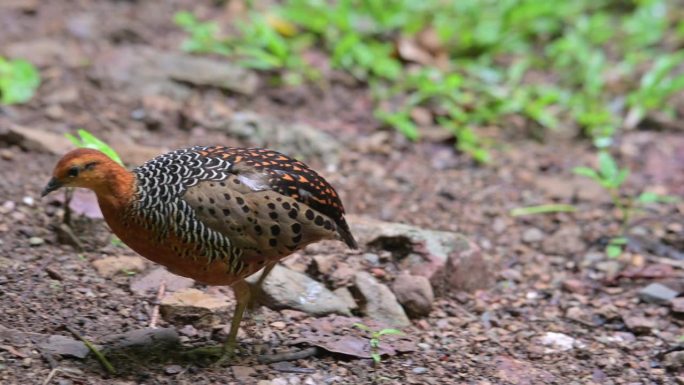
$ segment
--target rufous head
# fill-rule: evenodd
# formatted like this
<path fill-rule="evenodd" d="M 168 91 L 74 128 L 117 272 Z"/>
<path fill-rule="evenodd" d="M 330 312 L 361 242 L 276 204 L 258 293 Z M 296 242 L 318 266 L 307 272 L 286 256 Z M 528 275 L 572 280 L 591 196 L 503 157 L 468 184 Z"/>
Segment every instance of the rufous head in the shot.
<path fill-rule="evenodd" d="M 58 162 L 53 171 L 52 177 L 42 192 L 41 196 L 45 196 L 51 192 L 63 187 L 77 187 L 88 188 L 97 192 L 110 183 L 113 170 L 123 169 L 122 167 L 103 153 L 97 150 L 84 148 L 81 148 L 71 151 L 64 155 Z"/>

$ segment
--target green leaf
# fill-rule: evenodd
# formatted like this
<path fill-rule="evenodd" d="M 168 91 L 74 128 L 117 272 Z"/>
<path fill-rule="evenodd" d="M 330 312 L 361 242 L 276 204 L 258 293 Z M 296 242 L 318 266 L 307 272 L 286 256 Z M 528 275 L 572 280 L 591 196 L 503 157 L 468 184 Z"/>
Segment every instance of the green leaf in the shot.
<path fill-rule="evenodd" d="M 606 248 L 605 251 L 606 255 L 610 258 L 615 258 L 619 257 L 622 253 L 623 249 L 622 250 L 622 246 L 609 244 Z"/>
<path fill-rule="evenodd" d="M 365 331 L 369 332 L 372 330 L 367 326 L 366 325 L 359 323 L 355 323 L 354 322 L 353 327 L 355 327 Z"/>
<path fill-rule="evenodd" d="M 370 354 L 375 364 L 379 364 L 381 361 L 381 355 L 378 353 L 374 352 Z"/>
<path fill-rule="evenodd" d="M 389 328 L 387 329 L 383 329 L 377 332 L 376 335 L 379 337 L 385 335 L 402 335 L 405 333 L 397 329 Z"/>
<path fill-rule="evenodd" d="M 601 178 L 599 174 L 594 169 L 587 167 L 579 166 L 581 167 L 577 167 L 573 168 L 573 173 L 591 178 L 595 180 L 600 180 Z"/>
<path fill-rule="evenodd" d="M 124 165 L 118 154 L 107 144 L 93 135 L 93 134 L 83 129 L 79 129 L 77 132 L 80 138 L 78 138 L 70 134 L 65 134 L 65 137 L 68 139 L 78 147 L 94 149 L 100 151 L 106 155 L 119 164 Z"/>
<path fill-rule="evenodd" d="M 0 56 L 0 103 L 5 104 L 13 104 L 24 103 L 30 100 L 41 83 L 40 74 L 32 64 L 25 60 L 20 59 L 9 61 Z"/>
<path fill-rule="evenodd" d="M 542 205 L 526 207 L 522 207 L 513 209 L 509 212 L 511 216 L 520 216 L 541 214 L 563 212 L 575 212 L 577 208 L 571 205 L 563 204 L 545 204 L 547 205 Z"/>
<path fill-rule="evenodd" d="M 614 180 L 618 173 L 618 167 L 614 159 L 609 152 L 605 151 L 600 151 L 598 155 L 599 165 L 599 170 L 602 177 L 607 180 Z"/>

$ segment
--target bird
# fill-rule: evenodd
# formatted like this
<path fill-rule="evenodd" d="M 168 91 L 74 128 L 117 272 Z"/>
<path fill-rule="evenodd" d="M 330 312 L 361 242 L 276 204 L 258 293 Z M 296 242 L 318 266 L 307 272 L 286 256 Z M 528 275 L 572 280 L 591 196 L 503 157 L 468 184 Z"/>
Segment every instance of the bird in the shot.
<path fill-rule="evenodd" d="M 349 248 L 356 249 L 358 245 L 345 218 L 345 210 L 337 192 L 323 177 L 303 163 L 279 152 L 263 148 L 245 148 L 218 146 L 194 146 L 162 154 L 129 171 L 102 152 L 94 149 L 79 148 L 66 153 L 55 165 L 51 178 L 41 193 L 42 197 L 63 187 L 79 187 L 94 191 L 105 221 L 116 236 L 138 254 L 165 267 L 174 274 L 190 278 L 207 285 L 230 285 L 235 293 L 236 305 L 228 336 L 221 349 L 221 361 L 232 358 L 235 351 L 239 326 L 252 295 L 245 278 L 263 269 L 256 286 L 260 286 L 278 261 L 309 244 L 325 239 L 342 240 Z"/>

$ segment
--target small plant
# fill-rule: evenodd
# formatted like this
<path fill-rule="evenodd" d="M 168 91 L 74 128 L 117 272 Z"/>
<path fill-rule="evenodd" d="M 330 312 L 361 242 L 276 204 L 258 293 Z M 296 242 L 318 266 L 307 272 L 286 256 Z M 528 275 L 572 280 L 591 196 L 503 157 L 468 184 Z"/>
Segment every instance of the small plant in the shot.
<path fill-rule="evenodd" d="M 77 133 L 79 137 L 77 137 L 71 134 L 65 134 L 66 138 L 70 140 L 74 145 L 80 148 L 86 148 L 98 150 L 106 155 L 116 162 L 122 165 L 124 164 L 121 159 L 114 149 L 111 148 L 108 144 L 94 136 L 92 133 L 83 129 L 79 129 Z"/>
<path fill-rule="evenodd" d="M 219 54 L 228 55 L 232 52 L 227 45 L 225 40 L 222 40 L 217 37 L 220 29 L 217 23 L 209 21 L 205 22 L 198 20 L 194 14 L 186 11 L 181 11 L 174 14 L 174 20 L 176 24 L 184 29 L 190 36 L 182 42 L 181 49 L 187 52 L 196 53 L 214 53 Z"/>
<path fill-rule="evenodd" d="M 615 258 L 621 255 L 628 242 L 627 235 L 627 228 L 634 213 L 640 206 L 651 203 L 669 203 L 676 202 L 678 198 L 660 195 L 652 192 L 643 192 L 639 196 L 623 198 L 621 195 L 621 188 L 629 176 L 629 168 L 620 168 L 615 160 L 607 150 L 604 149 L 599 151 L 598 156 L 599 165 L 598 169 L 586 167 L 577 167 L 573 169 L 573 173 L 584 176 L 589 177 L 605 189 L 609 195 L 613 204 L 619 210 L 621 227 L 619 235 L 610 239 L 605 250 L 607 256 L 611 258 Z"/>
<path fill-rule="evenodd" d="M 0 56 L 0 103 L 9 105 L 10 104 L 24 103 L 30 100 L 41 83 L 40 75 L 38 71 L 32 64 L 25 60 L 19 59 L 10 61 Z"/>
<path fill-rule="evenodd" d="M 379 350 L 379 346 L 381 338 L 386 335 L 403 335 L 404 333 L 399 330 L 391 328 L 385 328 L 377 331 L 373 331 L 370 327 L 360 323 L 354 323 L 353 326 L 367 332 L 371 335 L 369 343 L 370 344 L 371 356 L 375 365 L 379 365 L 382 359 Z"/>

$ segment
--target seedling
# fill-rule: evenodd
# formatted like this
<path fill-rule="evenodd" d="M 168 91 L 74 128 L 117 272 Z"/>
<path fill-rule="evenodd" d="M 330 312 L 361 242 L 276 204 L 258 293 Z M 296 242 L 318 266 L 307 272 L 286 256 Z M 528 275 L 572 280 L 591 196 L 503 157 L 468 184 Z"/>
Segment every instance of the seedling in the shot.
<path fill-rule="evenodd" d="M 379 351 L 379 346 L 381 338 L 386 335 L 403 335 L 404 333 L 399 330 L 391 328 L 385 328 L 377 331 L 373 331 L 370 327 L 360 323 L 354 323 L 353 326 L 367 332 L 371 335 L 369 343 L 370 344 L 371 356 L 375 365 L 379 365 L 382 359 L 381 355 Z"/>
<path fill-rule="evenodd" d="M 609 195 L 614 205 L 619 210 L 621 227 L 619 235 L 610 239 L 605 250 L 607 256 L 611 258 L 615 258 L 621 255 L 628 242 L 626 235 L 630 220 L 635 211 L 642 205 L 652 203 L 669 203 L 676 202 L 678 198 L 660 195 L 652 192 L 644 192 L 636 197 L 628 197 L 623 199 L 621 195 L 621 188 L 629 175 L 629 169 L 625 168 L 620 168 L 615 160 L 606 149 L 599 151 L 598 155 L 599 165 L 598 169 L 586 167 L 577 167 L 573 169 L 573 173 L 591 178 L 602 187 Z"/>
<path fill-rule="evenodd" d="M 28 61 L 20 59 L 10 61 L 0 56 L 0 103 L 9 105 L 10 104 L 24 103 L 30 100 L 41 83 L 40 75 L 36 68 Z"/>
<path fill-rule="evenodd" d="M 119 164 L 124 165 L 121 159 L 114 149 L 111 148 L 108 144 L 94 136 L 92 133 L 83 129 L 79 129 L 77 132 L 79 137 L 77 137 L 71 134 L 65 134 L 66 138 L 70 140 L 74 145 L 80 148 L 86 148 L 98 150 L 106 155 Z"/>

